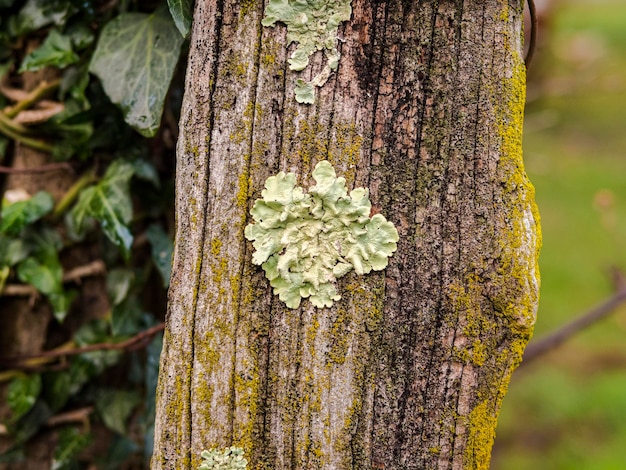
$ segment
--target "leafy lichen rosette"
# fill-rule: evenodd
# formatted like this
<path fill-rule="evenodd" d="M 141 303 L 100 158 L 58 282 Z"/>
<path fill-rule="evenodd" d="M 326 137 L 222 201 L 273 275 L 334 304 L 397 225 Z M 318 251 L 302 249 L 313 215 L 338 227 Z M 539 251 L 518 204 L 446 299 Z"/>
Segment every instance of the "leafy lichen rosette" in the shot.
<path fill-rule="evenodd" d="M 256 201 L 251 211 L 254 222 L 245 228 L 245 235 L 254 245 L 253 263 L 262 266 L 276 295 L 290 308 L 298 308 L 302 298 L 308 298 L 317 308 L 328 307 L 341 298 L 336 289 L 335 281 L 353 270 L 360 275 L 384 269 L 397 246 L 398 236 L 396 228 L 379 213 L 370 218 L 371 205 L 368 189 L 356 188 L 348 194 L 344 177 L 337 177 L 330 162 L 322 161 L 317 164 L 312 174 L 316 183 L 306 194 L 301 187 L 296 186 L 296 175 L 282 172 L 267 179 L 261 198 Z"/>

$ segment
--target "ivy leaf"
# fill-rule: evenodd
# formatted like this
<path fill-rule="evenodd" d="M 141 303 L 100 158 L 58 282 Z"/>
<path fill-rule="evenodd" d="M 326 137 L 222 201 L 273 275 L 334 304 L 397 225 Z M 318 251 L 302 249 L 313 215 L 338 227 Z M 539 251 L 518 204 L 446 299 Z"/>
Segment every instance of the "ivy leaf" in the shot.
<path fill-rule="evenodd" d="M 110 429 L 120 434 L 125 434 L 126 430 L 126 423 L 132 411 L 141 401 L 139 396 L 135 391 L 123 390 L 106 389 L 101 390 L 96 400 L 96 408 L 105 425 Z"/>
<path fill-rule="evenodd" d="M 138 178 L 146 181 L 152 184 L 156 188 L 160 188 L 161 184 L 158 173 L 153 163 L 147 160 L 140 158 L 138 158 L 134 160 L 133 159 L 132 164 L 134 168 L 134 175 Z"/>
<path fill-rule="evenodd" d="M 138 332 L 142 324 L 142 315 L 143 313 L 135 297 L 130 297 L 120 304 L 113 307 L 111 318 L 111 329 L 114 336 L 129 336 Z"/>
<path fill-rule="evenodd" d="M 30 255 L 17 265 L 17 274 L 19 279 L 34 286 L 37 290 L 46 295 L 52 306 L 55 317 L 59 322 L 63 321 L 76 294 L 77 293 L 64 291 L 62 283 L 63 271 L 58 256 L 58 252 L 61 248 L 61 241 L 57 232 L 51 228 L 39 227 L 35 230 L 29 227 L 24 236 L 25 243 L 30 251 Z"/>
<path fill-rule="evenodd" d="M 106 452 L 106 458 L 99 463 L 98 468 L 102 470 L 117 470 L 121 468 L 125 468 L 123 464 L 134 454 L 138 452 L 138 445 L 131 439 L 122 435 L 115 434 Z"/>
<path fill-rule="evenodd" d="M 26 414 L 20 418 L 16 424 L 12 428 L 12 445 L 3 456 L 11 453 L 19 448 L 23 444 L 36 434 L 45 424 L 47 420 L 51 417 L 52 412 L 43 400 L 38 399 Z"/>
<path fill-rule="evenodd" d="M 59 322 L 63 322 L 76 295 L 76 292 L 64 292 L 62 284 L 62 268 L 55 252 L 44 255 L 43 261 L 32 257 L 27 258 L 17 266 L 17 274 L 20 280 L 34 286 L 37 290 L 46 295 L 53 309 L 53 313 L 55 317 Z"/>
<path fill-rule="evenodd" d="M 129 258 L 133 237 L 128 227 L 132 217 L 132 202 L 129 191 L 129 183 L 134 171 L 133 166 L 128 162 L 117 160 L 110 165 L 101 181 L 97 184 L 82 191 L 76 204 L 70 212 L 70 216 L 73 220 L 73 225 L 77 231 L 81 232 L 90 217 L 98 220 L 101 224 L 104 233 L 114 244 L 120 248 L 125 258 Z"/>
<path fill-rule="evenodd" d="M 168 288 L 171 274 L 172 263 L 173 243 L 165 231 L 160 226 L 153 224 L 148 227 L 146 233 L 147 237 L 150 242 L 152 259 L 160 274 L 163 282 L 163 287 Z"/>
<path fill-rule="evenodd" d="M 122 303 L 127 297 L 135 277 L 133 271 L 128 269 L 113 269 L 108 272 L 106 278 L 106 287 L 107 293 L 112 304 L 116 306 Z"/>
<path fill-rule="evenodd" d="M 34 405 L 41 391 L 41 376 L 38 374 L 18 376 L 9 383 L 8 388 L 7 404 L 12 412 L 12 421 L 14 422 L 26 414 Z"/>
<path fill-rule="evenodd" d="M 58 26 L 64 25 L 67 20 L 76 10 L 69 0 L 28 0 L 18 14 L 9 18 L 9 30 L 13 36 L 20 36 L 51 24 Z"/>
<path fill-rule="evenodd" d="M 186 38 L 188 35 L 191 27 L 193 12 L 192 13 L 193 0 L 168 0 L 168 5 L 170 13 L 182 37 Z"/>
<path fill-rule="evenodd" d="M 75 459 L 87 446 L 91 442 L 92 438 L 90 434 L 81 433 L 78 429 L 71 427 L 65 427 L 59 431 L 59 440 L 56 448 L 54 452 L 54 456 L 52 461 L 51 470 L 69 470 L 75 468 L 76 463 Z"/>
<path fill-rule="evenodd" d="M 119 106 L 127 123 L 144 136 L 150 137 L 155 135 L 159 127 L 166 94 L 178 60 L 183 39 L 167 11 L 160 9 L 151 15 L 136 13 L 121 14 L 110 22 L 102 31 L 90 65 L 90 71 L 99 77 L 106 93 L 114 104 Z"/>
<path fill-rule="evenodd" d="M 82 50 L 92 45 L 95 39 L 94 33 L 92 31 L 88 26 L 82 23 L 77 23 L 72 25 L 66 30 L 66 34 L 70 39 L 74 50 Z"/>
<path fill-rule="evenodd" d="M 4 265 L 9 267 L 13 266 L 28 257 L 30 250 L 26 242 L 23 238 L 10 238 L 0 234 L 0 265 Z"/>
<path fill-rule="evenodd" d="M 49 294 L 47 297 L 53 309 L 53 313 L 55 317 L 59 322 L 63 322 L 68 313 L 72 303 L 77 298 L 78 292 L 74 290 L 68 291 L 61 291 L 63 292 Z"/>
<path fill-rule="evenodd" d="M 52 210 L 54 203 L 51 195 L 41 190 L 29 199 L 15 202 L 3 206 L 0 218 L 0 233 L 17 236 L 21 230 L 26 226 L 34 222 L 47 214 Z"/>
<path fill-rule="evenodd" d="M 89 378 L 99 374 L 109 367 L 117 363 L 122 353 L 118 350 L 100 350 L 81 354 L 71 365 L 77 364 L 77 368 L 73 371 L 76 376 L 72 378 L 72 383 L 85 383 Z M 102 319 L 97 319 L 83 325 L 74 335 L 74 340 L 78 346 L 85 346 L 90 344 L 114 342 L 109 332 L 109 321 Z"/>
<path fill-rule="evenodd" d="M 145 402 L 145 408 L 143 412 L 145 429 L 144 436 L 144 455 L 148 460 L 153 453 L 154 437 L 154 427 L 156 404 L 156 392 L 158 381 L 160 362 L 160 356 L 163 344 L 163 333 L 155 336 L 146 349 L 145 384 L 146 393 Z"/>
<path fill-rule="evenodd" d="M 21 281 L 31 284 L 39 291 L 44 294 L 50 294 L 62 292 L 61 280 L 62 282 L 62 269 L 57 259 L 49 258 L 48 263 L 44 263 L 32 257 L 29 257 L 18 265 L 17 274 Z"/>
<path fill-rule="evenodd" d="M 63 35 L 55 29 L 52 29 L 44 42 L 40 46 L 25 57 L 20 67 L 19 72 L 32 71 L 36 71 L 48 66 L 53 66 L 61 69 L 79 61 L 79 56 L 73 51 L 71 38 Z"/>
<path fill-rule="evenodd" d="M 69 399 L 72 386 L 72 375 L 70 371 L 65 370 L 52 373 L 46 373 L 44 376 L 43 397 L 45 401 L 50 407 L 52 411 L 56 412 L 63 408 Z M 70 368 L 74 366 L 75 361 L 72 361 Z"/>

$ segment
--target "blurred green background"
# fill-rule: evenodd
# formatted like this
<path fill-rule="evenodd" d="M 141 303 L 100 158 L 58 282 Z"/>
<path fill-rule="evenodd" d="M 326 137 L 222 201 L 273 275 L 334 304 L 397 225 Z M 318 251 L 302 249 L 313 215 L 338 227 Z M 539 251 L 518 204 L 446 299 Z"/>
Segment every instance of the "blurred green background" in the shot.
<path fill-rule="evenodd" d="M 542 13 L 539 50 L 530 71 L 524 140 L 526 167 L 537 192 L 536 196 L 542 218 L 543 244 L 540 261 L 542 282 L 540 305 L 534 341 L 600 303 L 615 291 L 615 272 L 626 271 L 626 0 L 562 0 L 551 2 L 551 8 Z M 564 345 L 518 370 L 514 375 L 501 412 L 491 470 L 569 469 L 626 470 L 626 307 L 622 307 L 608 318 L 580 333 Z"/>

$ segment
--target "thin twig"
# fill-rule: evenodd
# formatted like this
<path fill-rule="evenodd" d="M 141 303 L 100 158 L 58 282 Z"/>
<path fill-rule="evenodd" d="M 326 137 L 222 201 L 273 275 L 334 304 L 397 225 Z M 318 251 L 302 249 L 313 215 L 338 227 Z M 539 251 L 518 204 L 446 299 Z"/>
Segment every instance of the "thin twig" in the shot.
<path fill-rule="evenodd" d="M 534 0 L 527 0 L 528 4 L 530 17 L 531 21 L 529 47 L 525 59 L 525 65 L 528 70 L 528 68 L 534 55 L 536 48 L 538 26 L 538 22 Z"/>
<path fill-rule="evenodd" d="M 106 271 L 106 266 L 103 261 L 98 259 L 84 265 L 79 266 L 64 273 L 63 278 L 63 282 L 71 282 L 80 283 L 81 279 L 98 275 L 104 274 Z"/>
<path fill-rule="evenodd" d="M 65 193 L 54 208 L 51 215 L 53 220 L 56 221 L 67 211 L 78 197 L 83 188 L 99 180 L 95 175 L 95 171 L 92 169 L 83 174 Z"/>
<path fill-rule="evenodd" d="M 55 415 L 49 418 L 46 423 L 46 426 L 52 427 L 65 424 L 80 423 L 88 426 L 89 415 L 94 411 L 94 406 L 85 407 L 69 411 Z"/>
<path fill-rule="evenodd" d="M 98 343 L 76 348 L 66 349 L 66 348 L 47 351 L 35 354 L 7 357 L 0 358 L 0 365 L 12 367 L 20 367 L 22 363 L 34 360 L 66 357 L 90 352 L 108 350 L 124 350 L 129 351 L 142 347 L 155 335 L 164 330 L 166 323 L 160 323 L 124 341 L 117 343 Z"/>
<path fill-rule="evenodd" d="M 92 262 L 79 266 L 64 273 L 62 279 L 63 283 L 72 282 L 79 284 L 83 278 L 106 274 L 106 264 L 101 260 L 94 260 Z M 6 284 L 3 290 L 0 291 L 0 296 L 21 296 L 21 297 L 25 296 L 29 297 L 38 295 L 39 291 L 31 285 L 25 284 Z"/>
<path fill-rule="evenodd" d="M 41 140 L 34 138 L 29 137 L 18 132 L 5 122 L 2 119 L 2 114 L 0 111 L 0 132 L 6 136 L 27 146 L 44 152 L 51 153 L 53 149 L 53 146 Z"/>
<path fill-rule="evenodd" d="M 626 301 L 626 288 L 622 288 L 612 296 L 601 304 L 550 334 L 536 341 L 530 343 L 525 351 L 523 361 L 521 365 L 526 365 L 535 359 L 541 356 L 560 345 L 580 331 L 586 328 L 611 314 L 615 309 Z"/>
<path fill-rule="evenodd" d="M 47 121 L 52 117 L 62 112 L 65 108 L 64 104 L 58 102 L 46 100 L 42 100 L 36 105 L 35 109 L 23 110 L 18 113 L 13 119 L 13 122 L 24 125 L 32 125 L 42 123 Z"/>
<path fill-rule="evenodd" d="M 56 79 L 51 82 L 43 81 L 34 89 L 27 94 L 24 98 L 11 107 L 6 109 L 6 114 L 9 118 L 13 118 L 21 111 L 29 108 L 49 92 L 59 87 L 61 81 L 60 79 Z"/>
<path fill-rule="evenodd" d="M 0 296 L 5 297 L 29 297 L 38 295 L 39 291 L 31 285 L 27 284 L 6 284 L 0 292 Z"/>
<path fill-rule="evenodd" d="M 8 115 L 4 113 L 0 109 L 0 122 L 4 128 L 2 129 L 7 129 L 21 135 L 33 134 L 31 130 L 21 124 L 14 121 Z"/>
<path fill-rule="evenodd" d="M 2 166 L 0 166 L 0 173 L 19 174 L 32 174 L 52 172 L 59 171 L 74 171 L 73 167 L 67 162 L 58 162 L 56 163 L 52 163 L 35 167 L 25 168 L 17 168 Z"/>

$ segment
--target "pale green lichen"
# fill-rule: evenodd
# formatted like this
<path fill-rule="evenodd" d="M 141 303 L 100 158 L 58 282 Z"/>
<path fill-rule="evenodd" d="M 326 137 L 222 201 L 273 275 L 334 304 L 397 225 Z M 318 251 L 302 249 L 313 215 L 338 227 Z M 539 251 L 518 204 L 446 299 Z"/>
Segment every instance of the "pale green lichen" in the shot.
<path fill-rule="evenodd" d="M 300 79 L 296 87 L 296 100 L 301 103 L 312 104 L 314 100 L 314 87 L 320 87 L 324 85 L 333 71 L 337 69 L 340 56 L 337 46 L 337 31 L 340 24 L 349 20 L 352 12 L 350 0 L 270 0 L 265 11 L 265 17 L 262 21 L 262 26 L 273 26 L 278 22 L 284 23 L 287 27 L 287 43 L 297 42 L 298 46 L 289 59 L 290 69 L 296 71 L 300 71 L 307 67 L 311 55 L 317 51 L 323 50 L 327 58 L 327 63 L 321 72 L 309 82 Z"/>
<path fill-rule="evenodd" d="M 247 468 L 247 461 L 243 456 L 243 449 L 236 447 L 230 447 L 223 451 L 220 451 L 216 449 L 206 450 L 202 451 L 201 455 L 203 461 L 198 470 L 238 470 Z"/>
<path fill-rule="evenodd" d="M 280 173 L 267 179 L 261 199 L 256 201 L 250 213 L 256 223 L 248 225 L 245 230 L 246 239 L 252 241 L 256 251 L 253 256 L 253 263 L 262 266 L 276 295 L 290 308 L 298 308 L 302 298 L 309 298 L 314 305 L 319 308 L 332 306 L 333 301 L 341 299 L 335 288 L 335 281 L 354 269 L 358 275 L 383 270 L 387 265 L 389 256 L 396 250 L 398 235 L 396 228 L 379 213 L 370 218 L 371 205 L 368 189 L 356 188 L 348 194 L 344 177 L 337 178 L 335 171 L 327 160 L 317 163 L 312 175 L 317 184 L 306 193 L 296 185 L 296 176 L 292 173 Z"/>

